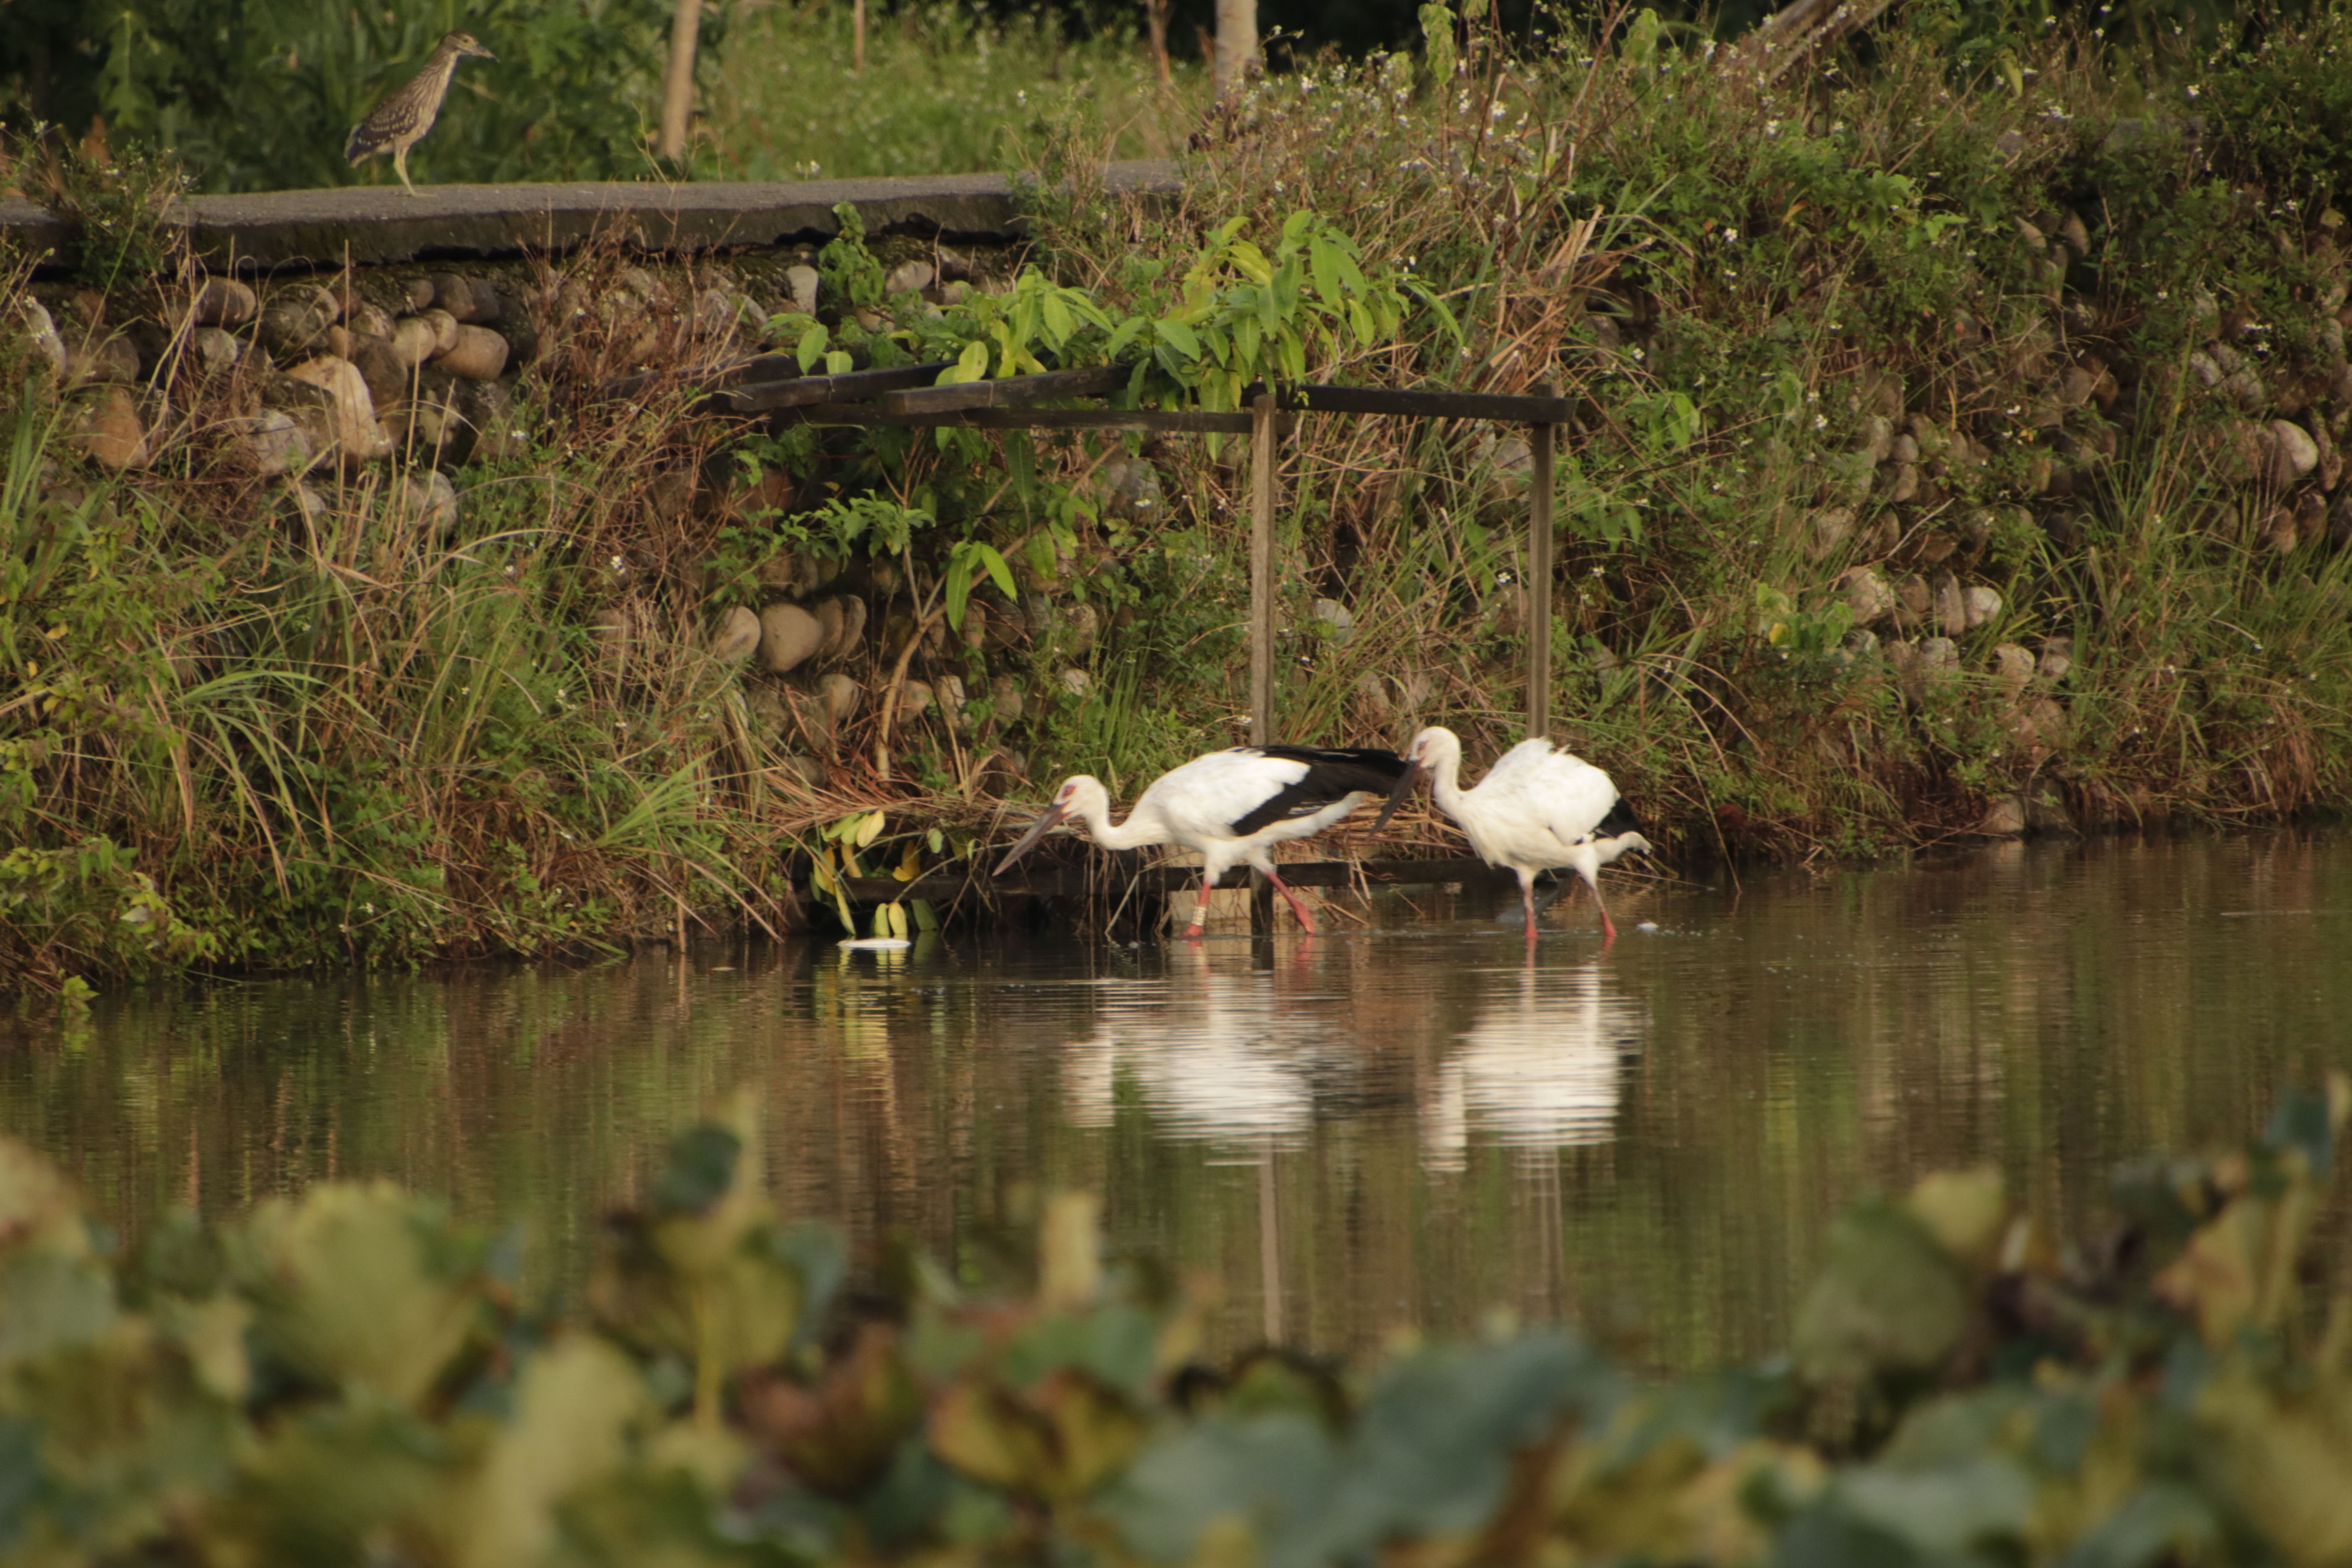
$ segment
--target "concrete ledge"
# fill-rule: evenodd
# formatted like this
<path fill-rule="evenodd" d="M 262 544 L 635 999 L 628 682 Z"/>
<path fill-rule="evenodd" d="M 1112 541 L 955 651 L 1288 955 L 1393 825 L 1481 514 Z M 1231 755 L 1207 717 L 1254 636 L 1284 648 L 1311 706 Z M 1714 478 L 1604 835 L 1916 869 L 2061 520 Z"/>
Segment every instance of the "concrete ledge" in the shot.
<path fill-rule="evenodd" d="M 909 232 L 974 242 L 1011 240 L 1024 232 L 1011 178 L 999 174 L 805 182 L 656 184 L 604 183 L 426 186 L 413 197 L 395 185 L 198 196 L 185 204 L 193 251 L 211 269 L 271 272 L 457 258 L 473 258 L 567 250 L 604 236 L 656 253 L 765 247 L 831 238 L 838 230 L 835 205 L 856 204 L 871 233 Z M 0 237 L 58 265 L 69 261 L 70 229 L 32 202 L 0 200 Z M 1106 184 L 1119 193 L 1173 194 L 1178 178 L 1171 162 L 1111 164 Z"/>

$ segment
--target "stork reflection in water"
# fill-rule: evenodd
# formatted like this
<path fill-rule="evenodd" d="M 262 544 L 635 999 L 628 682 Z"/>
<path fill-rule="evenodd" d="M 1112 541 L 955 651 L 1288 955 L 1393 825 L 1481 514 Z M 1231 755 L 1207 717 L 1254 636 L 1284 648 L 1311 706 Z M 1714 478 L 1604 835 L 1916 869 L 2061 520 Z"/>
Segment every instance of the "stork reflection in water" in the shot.
<path fill-rule="evenodd" d="M 1421 1113 L 1424 1167 L 1447 1171 L 1462 1169 L 1474 1130 L 1508 1148 L 1542 1152 L 1613 1139 L 1625 1058 L 1643 1046 L 1647 1024 L 1640 1009 L 1609 988 L 1597 963 L 1569 970 L 1528 968 L 1518 973 L 1516 984 L 1486 1004 L 1438 1068 L 1433 1093 L 1424 1100 Z"/>

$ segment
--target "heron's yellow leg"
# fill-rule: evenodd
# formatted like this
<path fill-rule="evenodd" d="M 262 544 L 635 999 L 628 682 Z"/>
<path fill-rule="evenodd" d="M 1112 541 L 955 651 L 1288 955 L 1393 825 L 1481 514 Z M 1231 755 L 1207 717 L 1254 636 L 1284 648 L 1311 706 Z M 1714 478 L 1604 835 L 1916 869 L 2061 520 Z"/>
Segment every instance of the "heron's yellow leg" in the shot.
<path fill-rule="evenodd" d="M 406 148 L 400 148 L 395 151 L 394 157 L 395 167 L 404 186 L 411 196 L 416 196 L 420 195 L 411 182 L 405 167 Z"/>

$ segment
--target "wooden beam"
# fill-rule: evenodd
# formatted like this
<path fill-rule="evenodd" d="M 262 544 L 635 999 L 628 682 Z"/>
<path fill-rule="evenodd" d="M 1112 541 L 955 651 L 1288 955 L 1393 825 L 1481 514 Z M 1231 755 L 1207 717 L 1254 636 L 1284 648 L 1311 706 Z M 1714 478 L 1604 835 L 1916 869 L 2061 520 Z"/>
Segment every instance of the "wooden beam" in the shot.
<path fill-rule="evenodd" d="M 818 405 L 799 411 L 806 422 L 876 426 L 917 427 L 955 426 L 993 429 L 1090 430 L 1249 434 L 1254 427 L 1249 414 L 1158 410 L 982 408 L 933 413 L 895 413 L 869 405 Z"/>
<path fill-rule="evenodd" d="M 932 381 L 953 362 L 934 362 L 913 365 L 827 375 L 799 375 L 773 381 L 758 381 L 713 393 L 710 402 L 716 411 L 733 414 L 761 413 L 828 403 L 861 402 L 894 389 L 922 386 Z"/>
<path fill-rule="evenodd" d="M 965 383 L 948 386 L 932 385 L 889 393 L 878 400 L 885 411 L 894 413 L 939 413 L 968 409 L 1007 407 L 1056 398 L 1108 395 L 1127 386 L 1131 372 L 1121 366 L 1104 366 Z"/>
<path fill-rule="evenodd" d="M 1441 390 L 1345 387 L 1318 384 L 1293 384 L 1276 389 L 1284 407 L 1308 411 L 1415 417 L 1471 418 L 1530 424 L 1568 422 L 1572 411 L 1570 400 L 1555 395 L 1533 395 L 1467 393 Z M 1265 390 L 1261 384 L 1245 390 L 1245 397 Z"/>
<path fill-rule="evenodd" d="M 853 903 L 885 903 L 906 896 L 948 902 L 963 894 L 984 889 L 998 895 L 1076 897 L 1092 888 L 1117 885 L 1120 879 L 1080 865 L 1042 865 L 1012 877 L 992 879 L 962 868 L 940 868 L 905 883 L 889 877 L 848 878 L 845 888 Z M 1360 881 L 1377 888 L 1460 883 L 1480 886 L 1508 881 L 1509 875 L 1472 858 L 1442 859 L 1345 860 L 1285 862 L 1279 866 L 1286 881 L 1295 888 L 1349 888 Z M 1188 892 L 1197 888 L 1200 872 L 1197 866 L 1174 862 L 1142 868 L 1133 878 L 1135 890 L 1166 895 Z M 1252 886 L 1248 868 L 1235 868 L 1219 881 L 1221 890 Z"/>
<path fill-rule="evenodd" d="M 1252 401 L 1251 535 L 1249 618 L 1249 658 L 1251 741 L 1257 745 L 1273 744 L 1275 714 L 1274 666 L 1276 590 L 1275 563 L 1276 400 L 1263 392 Z"/>
<path fill-rule="evenodd" d="M 1527 721 L 1526 739 L 1548 738 L 1550 711 L 1551 611 L 1555 532 L 1555 454 L 1557 426 L 1549 422 L 1530 426 L 1528 436 L 1531 457 L 1529 528 L 1525 590 L 1528 636 Z"/>

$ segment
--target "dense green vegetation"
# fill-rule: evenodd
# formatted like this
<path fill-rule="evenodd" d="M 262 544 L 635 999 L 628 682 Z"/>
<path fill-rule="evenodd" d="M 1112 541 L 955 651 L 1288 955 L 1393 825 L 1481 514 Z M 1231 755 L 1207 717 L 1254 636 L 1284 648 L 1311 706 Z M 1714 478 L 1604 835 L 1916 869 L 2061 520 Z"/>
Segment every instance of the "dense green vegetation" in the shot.
<path fill-rule="evenodd" d="M 113 976 L 157 961 L 279 963 L 573 945 L 701 921 L 797 921 L 796 892 L 847 909 L 834 875 L 956 860 L 1006 796 L 1081 766 L 1123 788 L 1237 731 L 1241 476 L 1231 443 L 733 426 L 685 416 L 690 374 L 607 396 L 609 378 L 761 336 L 816 369 L 946 357 L 959 376 L 1117 360 L 1144 401 L 1225 407 L 1253 375 L 1520 391 L 1551 379 L 1576 399 L 1553 606 L 1567 731 L 1685 852 L 1878 853 L 1979 827 L 2252 820 L 2342 805 L 2352 782 L 2345 326 L 2343 15 L 2193 62 L 2060 37 L 1984 58 L 1958 14 L 1919 9 L 1855 58 L 1769 86 L 1639 18 L 1610 49 L 1523 51 L 1435 11 L 1425 51 L 1277 79 L 1207 123 L 1173 209 L 1102 193 L 1083 116 L 1040 129 L 1038 245 L 972 283 L 889 284 L 929 245 L 846 237 L 824 253 L 817 309 L 704 310 L 701 280 L 600 253 L 515 268 L 502 285 L 530 342 L 507 440 L 444 453 L 465 507 L 454 539 L 386 510 L 408 491 L 378 467 L 314 468 L 307 493 L 237 468 L 229 435 L 274 383 L 267 362 L 208 383 L 163 333 L 138 353 L 154 458 L 109 478 L 82 464 L 93 393 L 23 380 L 0 514 L 7 561 L 1 933 L 15 974 Z M 1305 420 L 1286 479 L 1284 728 L 1302 740 L 1392 740 L 1443 719 L 1487 754 L 1514 737 L 1524 618 L 1525 449 L 1507 429 Z M 874 628 L 817 680 L 741 675 L 705 653 L 714 619 L 825 590 Z M 119 199 L 118 298 L 51 298 L 100 337 L 175 318 L 170 284 L 130 284 L 142 203 Z"/>
<path fill-rule="evenodd" d="M 1066 1193 L 1041 1205 L 1034 1268 L 958 1281 L 912 1255 L 847 1293 L 839 1240 L 778 1217 L 751 1100 L 681 1134 L 639 1206 L 611 1216 L 583 1311 L 517 1299 L 511 1254 L 389 1184 L 324 1184 L 212 1228 L 182 1216 L 123 1258 L 56 1170 L 22 1144 L 0 1141 L 0 1551 L 20 1563 L 530 1563 L 1085 1561 L 1312 1564 L 1402 1559 L 1497 1563 L 2332 1564 L 2351 1552 L 2352 1303 L 2313 1301 L 2300 1283 L 2352 1089 L 2339 1077 L 2322 1096 L 2289 1096 L 2261 1141 L 2221 1156 L 2153 1161 L 2118 1173 L 2116 1229 L 2072 1247 L 2014 1213 L 1990 1172 L 1944 1173 L 1843 1215 L 1785 1358 L 1664 1387 L 1632 1381 L 1579 1340 L 1551 1330 L 1397 1350 L 1377 1367 L 1345 1369 L 1263 1348 L 1220 1366 L 1196 1358 L 1200 1303 L 1138 1258 L 1104 1263 L 1094 1196 Z"/>

